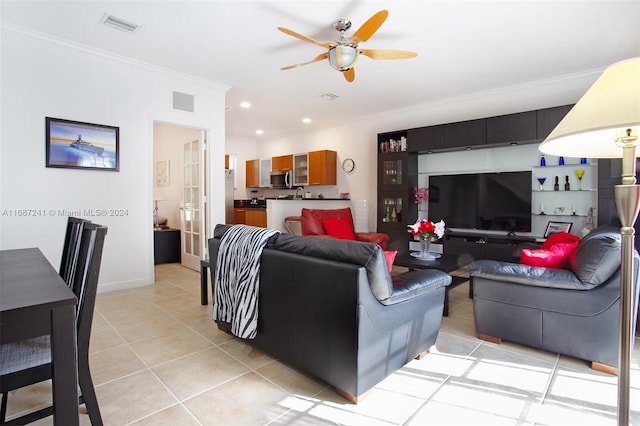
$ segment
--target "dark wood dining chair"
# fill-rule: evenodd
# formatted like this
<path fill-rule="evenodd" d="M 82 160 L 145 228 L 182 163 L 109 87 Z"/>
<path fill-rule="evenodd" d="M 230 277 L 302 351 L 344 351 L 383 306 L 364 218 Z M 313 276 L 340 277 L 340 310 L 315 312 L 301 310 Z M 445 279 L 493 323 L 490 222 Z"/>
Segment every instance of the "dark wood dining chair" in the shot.
<path fill-rule="evenodd" d="M 103 425 L 89 367 L 89 344 L 100 268 L 104 242 L 107 231 L 106 227 L 91 223 L 84 223 L 81 235 L 75 275 L 71 287 L 78 299 L 76 314 L 77 326 L 77 342 L 78 378 L 81 394 L 78 402 L 85 405 L 92 425 Z M 8 392 L 17 389 L 52 378 L 52 365 L 50 339 L 47 335 L 9 344 L 0 345 L 0 392 L 2 396 L 0 407 L 0 424 L 26 424 L 53 414 L 53 407 L 51 406 L 32 412 L 6 422 Z"/>
<path fill-rule="evenodd" d="M 90 223 L 90 221 L 84 219 L 73 217 L 69 217 L 67 223 L 59 274 L 70 288 L 72 285 L 76 270 L 83 227 L 85 223 Z"/>

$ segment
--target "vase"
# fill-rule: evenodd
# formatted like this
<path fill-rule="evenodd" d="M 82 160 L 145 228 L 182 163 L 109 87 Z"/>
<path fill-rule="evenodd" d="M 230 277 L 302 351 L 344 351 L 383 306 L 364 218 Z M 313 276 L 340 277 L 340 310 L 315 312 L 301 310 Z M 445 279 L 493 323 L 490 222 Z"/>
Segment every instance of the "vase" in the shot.
<path fill-rule="evenodd" d="M 423 258 L 430 258 L 431 256 L 429 252 L 429 250 L 432 238 L 433 233 L 421 233 L 420 236 L 421 248 L 421 252 L 420 257 Z"/>

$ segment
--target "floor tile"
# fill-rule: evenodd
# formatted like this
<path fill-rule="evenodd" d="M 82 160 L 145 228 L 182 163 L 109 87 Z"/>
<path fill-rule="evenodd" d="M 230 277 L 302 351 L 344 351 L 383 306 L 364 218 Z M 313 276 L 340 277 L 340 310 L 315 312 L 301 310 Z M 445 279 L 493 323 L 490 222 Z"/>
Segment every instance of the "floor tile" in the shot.
<path fill-rule="evenodd" d="M 327 388 L 327 385 L 301 372 L 278 361 L 275 361 L 257 369 L 256 372 L 270 381 L 279 386 L 289 393 L 298 396 L 309 397 L 313 397 L 323 390 Z"/>
<path fill-rule="evenodd" d="M 239 339 L 235 338 L 218 346 L 218 347 L 242 363 L 253 369 L 259 368 L 273 361 L 273 358 L 265 352 L 249 343 L 245 343 Z"/>
<path fill-rule="evenodd" d="M 131 425 L 140 426 L 199 426 L 200 424 L 183 405 L 177 404 L 170 407 L 137 421 L 131 423 Z"/>
<path fill-rule="evenodd" d="M 91 375 L 95 385 L 101 384 L 128 375 L 144 370 L 146 367 L 142 361 L 129 346 L 124 345 L 110 349 L 90 354 L 90 367 Z"/>
<path fill-rule="evenodd" d="M 212 343 L 193 331 L 185 328 L 177 333 L 141 340 L 131 343 L 131 347 L 136 353 L 147 365 L 151 367 L 177 359 L 212 347 Z"/>
<path fill-rule="evenodd" d="M 203 425 L 214 425 L 223 422 L 230 425 L 264 425 L 271 421 L 276 419 L 289 410 L 284 404 L 289 396 L 282 390 L 254 373 L 249 373 L 194 397 L 183 402 L 186 408 L 190 410 Z"/>

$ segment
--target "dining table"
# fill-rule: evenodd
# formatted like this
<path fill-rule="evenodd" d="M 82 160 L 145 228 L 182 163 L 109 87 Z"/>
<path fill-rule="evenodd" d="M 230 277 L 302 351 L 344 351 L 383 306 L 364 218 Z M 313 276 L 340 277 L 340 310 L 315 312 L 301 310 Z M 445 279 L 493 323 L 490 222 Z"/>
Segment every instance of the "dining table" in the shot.
<path fill-rule="evenodd" d="M 52 358 L 52 386 L 53 420 L 55 425 L 79 425 L 78 404 L 78 395 L 76 313 L 77 298 L 39 248 L 24 248 L 21 249 L 0 250 L 0 344 L 6 344 L 43 335 L 50 335 Z"/>

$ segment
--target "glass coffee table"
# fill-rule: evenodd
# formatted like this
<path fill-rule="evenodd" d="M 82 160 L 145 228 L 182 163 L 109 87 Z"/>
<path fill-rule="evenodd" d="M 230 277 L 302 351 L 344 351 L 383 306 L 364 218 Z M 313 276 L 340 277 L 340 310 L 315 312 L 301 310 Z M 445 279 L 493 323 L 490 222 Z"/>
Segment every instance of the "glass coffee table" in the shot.
<path fill-rule="evenodd" d="M 458 257 L 453 255 L 442 254 L 440 257 L 432 259 L 423 259 L 412 256 L 410 252 L 398 253 L 394 261 L 394 265 L 399 266 L 406 267 L 410 270 L 435 269 L 448 273 L 459 269 L 465 265 L 459 264 Z M 446 287 L 444 303 L 443 316 L 448 316 L 448 294 L 451 289 L 469 280 L 468 278 L 456 276 L 452 276 L 452 280 L 450 285 Z M 472 298 L 472 288 L 470 282 L 469 289 L 469 297 Z"/>

